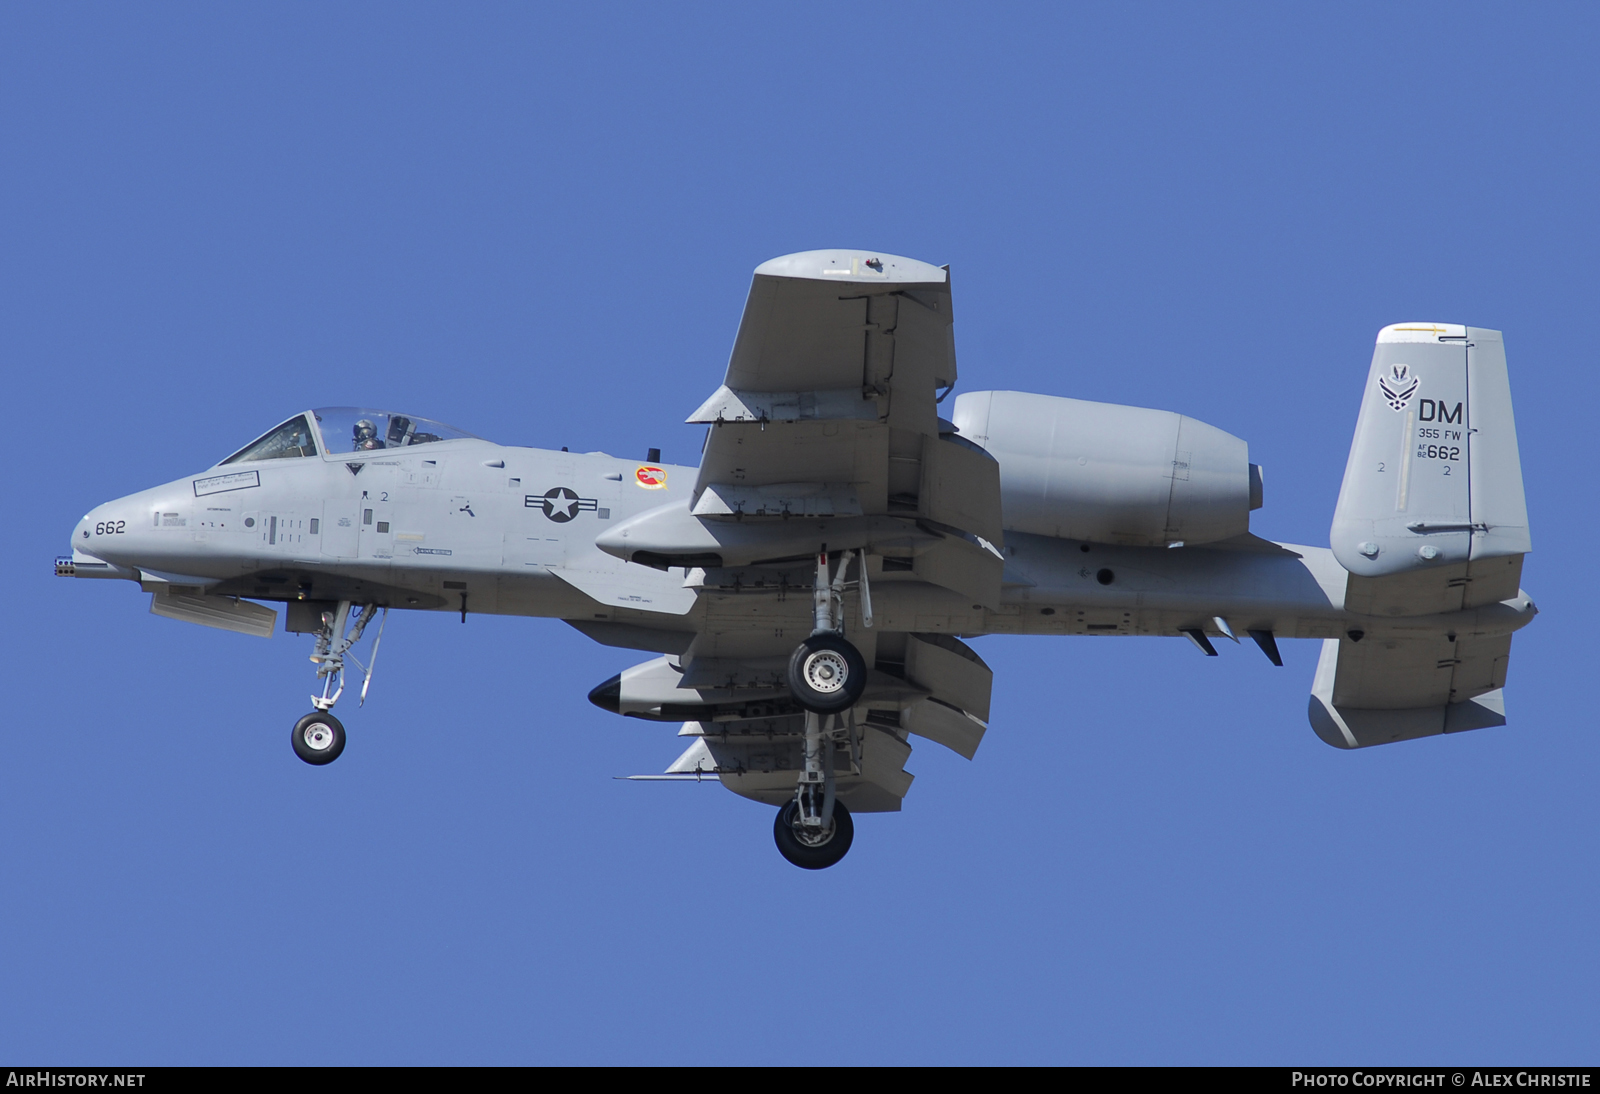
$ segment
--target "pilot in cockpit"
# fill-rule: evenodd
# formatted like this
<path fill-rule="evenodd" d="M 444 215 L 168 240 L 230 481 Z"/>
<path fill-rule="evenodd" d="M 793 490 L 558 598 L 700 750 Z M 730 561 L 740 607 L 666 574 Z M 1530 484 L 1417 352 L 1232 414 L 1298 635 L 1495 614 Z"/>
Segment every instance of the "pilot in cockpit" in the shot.
<path fill-rule="evenodd" d="M 354 451 L 361 451 L 383 449 L 386 445 L 378 438 L 376 426 L 370 419 L 361 419 L 354 425 Z"/>

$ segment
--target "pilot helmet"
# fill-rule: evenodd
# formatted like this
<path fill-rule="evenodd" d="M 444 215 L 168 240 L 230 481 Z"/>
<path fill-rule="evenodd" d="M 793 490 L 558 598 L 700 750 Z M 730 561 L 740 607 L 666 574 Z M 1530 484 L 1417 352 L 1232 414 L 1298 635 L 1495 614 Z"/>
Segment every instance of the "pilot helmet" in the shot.
<path fill-rule="evenodd" d="M 361 419 L 355 424 L 354 429 L 355 440 L 366 440 L 375 438 L 376 434 L 376 428 L 373 422 L 368 419 Z"/>

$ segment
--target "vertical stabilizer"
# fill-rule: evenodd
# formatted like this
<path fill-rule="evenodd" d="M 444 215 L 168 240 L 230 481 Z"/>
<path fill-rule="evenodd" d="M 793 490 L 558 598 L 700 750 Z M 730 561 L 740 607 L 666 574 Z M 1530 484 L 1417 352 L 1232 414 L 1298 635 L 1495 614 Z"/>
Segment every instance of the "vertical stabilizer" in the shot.
<path fill-rule="evenodd" d="M 1351 575 L 1345 606 L 1356 612 L 1386 615 L 1430 614 L 1492 603 L 1517 596 L 1522 556 L 1531 548 L 1503 343 L 1499 332 L 1448 324 L 1410 323 L 1385 327 L 1379 334 L 1331 532 L 1332 553 Z"/>

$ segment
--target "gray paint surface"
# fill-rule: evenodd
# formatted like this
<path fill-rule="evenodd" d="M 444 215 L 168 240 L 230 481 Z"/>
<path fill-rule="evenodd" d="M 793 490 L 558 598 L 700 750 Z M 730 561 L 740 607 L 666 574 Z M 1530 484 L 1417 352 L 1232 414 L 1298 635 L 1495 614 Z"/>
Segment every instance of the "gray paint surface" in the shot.
<path fill-rule="evenodd" d="M 818 551 L 857 552 L 844 595 L 844 630 L 873 673 L 855 712 L 861 727 L 840 757 L 839 798 L 858 810 L 896 810 L 911 781 L 903 766 L 915 734 L 972 758 L 987 729 L 993 673 L 957 636 L 1008 634 L 1182 636 L 1200 646 L 1250 633 L 1325 642 L 1309 711 L 1313 728 L 1328 743 L 1347 748 L 1497 723 L 1512 634 L 1536 613 L 1515 583 L 1529 542 L 1502 343 L 1492 331 L 1433 336 L 1419 328 L 1387 328 L 1376 348 L 1328 548 L 1269 543 L 1248 533 L 1261 482 L 1243 439 L 1172 412 L 1005 391 L 965 393 L 941 425 L 934 398 L 956 380 L 948 274 L 937 266 L 863 252 L 805 252 L 758 269 L 723 385 L 691 418 L 709 425 L 700 468 L 508 446 L 458 434 L 371 449 L 326 435 L 317 454 L 229 463 L 97 507 L 73 530 L 74 562 L 85 576 L 128 576 L 151 592 L 157 613 L 248 633 L 271 633 L 258 602 L 290 602 L 295 630 L 316 627 L 323 604 L 563 618 L 596 641 L 659 654 L 613 680 L 616 712 L 682 724 L 691 743 L 672 771 L 718 775 L 735 792 L 778 805 L 792 792 L 801 720 L 782 679 L 788 654 L 812 631 L 811 566 Z"/>

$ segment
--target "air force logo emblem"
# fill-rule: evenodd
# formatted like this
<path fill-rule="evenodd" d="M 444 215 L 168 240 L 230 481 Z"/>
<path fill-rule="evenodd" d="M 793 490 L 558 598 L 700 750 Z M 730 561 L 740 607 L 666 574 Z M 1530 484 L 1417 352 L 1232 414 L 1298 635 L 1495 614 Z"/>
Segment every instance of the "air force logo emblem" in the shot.
<path fill-rule="evenodd" d="M 596 511 L 598 507 L 597 499 L 579 497 L 576 492 L 566 487 L 557 487 L 551 489 L 541 496 L 533 495 L 525 495 L 525 507 L 542 509 L 545 516 L 553 522 L 564 523 L 573 520 L 581 511 Z"/>
<path fill-rule="evenodd" d="M 1397 363 L 1390 366 L 1389 376 L 1379 375 L 1378 384 L 1381 392 L 1391 409 L 1398 412 L 1404 409 L 1418 389 L 1420 380 L 1410 373 L 1409 365 Z"/>

